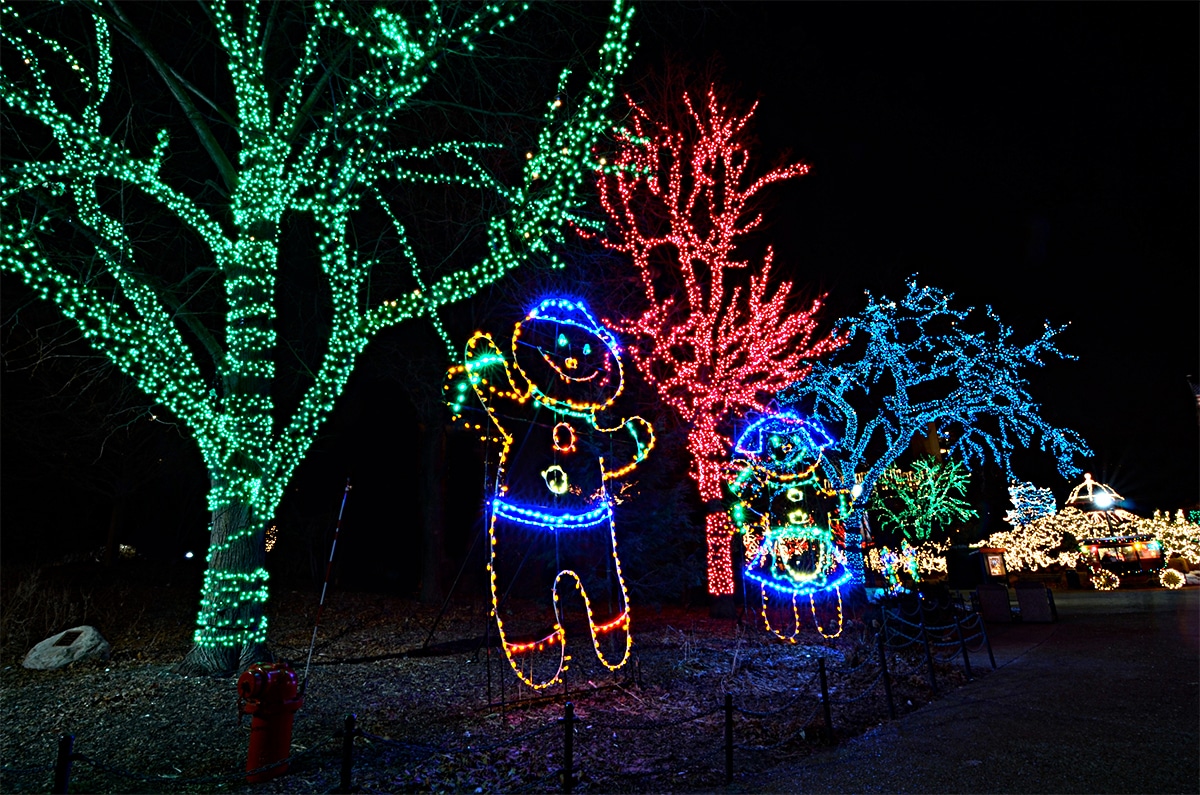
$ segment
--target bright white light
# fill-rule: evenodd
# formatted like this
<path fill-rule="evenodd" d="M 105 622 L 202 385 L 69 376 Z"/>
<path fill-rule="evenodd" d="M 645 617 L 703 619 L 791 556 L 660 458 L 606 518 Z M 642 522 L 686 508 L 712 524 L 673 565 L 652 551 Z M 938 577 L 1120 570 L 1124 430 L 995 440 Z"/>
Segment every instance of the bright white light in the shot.
<path fill-rule="evenodd" d="M 861 495 L 862 491 L 862 484 L 856 483 L 851 490 L 851 494 L 852 498 L 857 499 Z"/>
<path fill-rule="evenodd" d="M 1093 504 L 1099 508 L 1104 509 L 1112 506 L 1114 501 L 1110 494 L 1102 492 L 1093 497 Z"/>
<path fill-rule="evenodd" d="M 185 559 L 192 559 L 193 557 L 193 552 L 189 551 L 184 554 Z"/>

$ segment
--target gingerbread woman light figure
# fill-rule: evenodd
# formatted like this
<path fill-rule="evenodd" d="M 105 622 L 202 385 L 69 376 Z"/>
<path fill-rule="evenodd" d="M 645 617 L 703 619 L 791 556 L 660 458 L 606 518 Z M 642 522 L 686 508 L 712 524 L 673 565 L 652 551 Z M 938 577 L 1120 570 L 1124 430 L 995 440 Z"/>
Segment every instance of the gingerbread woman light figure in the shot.
<path fill-rule="evenodd" d="M 840 586 L 848 579 L 840 521 L 841 495 L 822 486 L 818 475 L 823 449 L 833 443 L 818 424 L 787 411 L 759 418 L 742 433 L 734 447 L 735 458 L 730 467 L 731 490 L 736 499 L 730 509 L 734 525 L 742 535 L 745 548 L 744 580 L 756 582 L 762 587 L 763 618 L 766 628 L 781 638 L 795 643 L 800 625 L 797 598 L 807 596 L 819 632 L 826 634 L 817 618 L 815 595 L 833 591 L 837 594 L 840 635 L 841 601 Z M 771 625 L 767 608 L 773 594 L 791 600 L 793 630 L 787 636 Z"/>
<path fill-rule="evenodd" d="M 465 363 L 446 385 L 448 403 L 461 408 L 467 383 L 484 406 L 501 448 L 487 513 L 490 547 L 488 567 L 495 619 L 506 658 L 520 679 L 532 688 L 545 688 L 560 681 L 568 667 L 567 628 L 559 586 L 573 585 L 582 599 L 594 651 L 602 665 L 613 671 L 626 664 L 632 648 L 628 594 L 618 554 L 613 518 L 614 484 L 644 459 L 654 444 L 653 427 L 639 416 L 610 423 L 604 420 L 623 389 L 623 371 L 616 337 L 595 318 L 583 302 L 565 298 L 544 299 L 514 328 L 510 355 L 506 357 L 490 334 L 478 332 L 467 343 Z M 518 618 L 506 624 L 500 607 L 509 596 L 552 597 L 553 612 L 518 627 Z"/>

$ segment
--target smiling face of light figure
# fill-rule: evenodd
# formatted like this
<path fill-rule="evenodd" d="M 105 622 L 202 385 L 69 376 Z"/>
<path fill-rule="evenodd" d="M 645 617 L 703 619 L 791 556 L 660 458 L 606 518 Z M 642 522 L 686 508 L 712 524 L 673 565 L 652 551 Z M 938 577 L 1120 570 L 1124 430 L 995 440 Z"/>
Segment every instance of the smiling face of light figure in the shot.
<path fill-rule="evenodd" d="M 514 353 L 518 367 L 539 393 L 550 400 L 568 402 L 577 406 L 598 407 L 613 399 L 620 390 L 621 378 L 616 352 L 609 340 L 601 336 L 602 328 L 580 313 L 559 312 L 529 317 L 520 324 L 514 340 Z"/>

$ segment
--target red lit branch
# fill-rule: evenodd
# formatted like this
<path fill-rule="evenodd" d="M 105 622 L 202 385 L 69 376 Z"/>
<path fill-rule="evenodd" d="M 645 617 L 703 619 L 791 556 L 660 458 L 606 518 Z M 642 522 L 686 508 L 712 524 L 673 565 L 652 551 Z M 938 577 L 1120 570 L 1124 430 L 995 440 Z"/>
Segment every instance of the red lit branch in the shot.
<path fill-rule="evenodd" d="M 689 425 L 688 445 L 694 477 L 707 508 L 708 588 L 714 596 L 733 593 L 729 542 L 733 529 L 723 508 L 717 510 L 712 502 L 722 497 L 721 465 L 728 460 L 728 420 L 749 410 L 764 410 L 761 399 L 805 377 L 812 359 L 838 347 L 840 340 L 830 336 L 813 343 L 819 299 L 805 311 L 788 311 L 795 298 L 791 280 L 771 286 L 772 250 L 768 248 L 760 264 L 737 259 L 736 247 L 763 219 L 751 206 L 759 191 L 771 184 L 805 174 L 809 168 L 802 163 L 777 168 L 754 180 L 748 176 L 749 153 L 746 126 L 755 108 L 740 116 L 719 104 L 715 89 L 709 88 L 706 107 L 699 113 L 684 93 L 690 129 L 674 130 L 652 119 L 631 102 L 632 128 L 626 131 L 614 163 L 598 181 L 600 200 L 613 226 L 601 243 L 630 257 L 639 274 L 648 304 L 640 316 L 613 324 L 640 341 L 629 350 L 639 370 Z M 679 286 L 666 295 L 659 269 L 673 270 Z"/>

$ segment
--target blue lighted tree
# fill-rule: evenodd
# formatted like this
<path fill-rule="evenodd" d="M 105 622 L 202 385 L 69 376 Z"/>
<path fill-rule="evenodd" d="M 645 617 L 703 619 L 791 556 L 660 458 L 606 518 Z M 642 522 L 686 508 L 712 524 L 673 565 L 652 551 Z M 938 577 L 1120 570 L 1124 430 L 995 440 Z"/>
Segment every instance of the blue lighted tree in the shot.
<path fill-rule="evenodd" d="M 1004 517 L 1004 521 L 1015 527 L 1023 526 L 1042 518 L 1054 515 L 1057 511 L 1055 498 L 1051 490 L 1038 487 L 1029 482 L 1011 483 L 1008 489 L 1013 507 Z"/>
<path fill-rule="evenodd" d="M 947 453 L 970 467 L 992 460 L 1012 479 L 1010 457 L 1015 449 L 1037 447 L 1055 456 L 1060 474 L 1068 477 L 1079 473 L 1073 459 L 1092 455 L 1085 441 L 1073 431 L 1054 427 L 1040 416 L 1040 406 L 1029 396 L 1024 371 L 1051 356 L 1073 359 L 1058 350 L 1052 338 L 1064 329 L 1046 324 L 1041 337 L 1023 345 L 1013 342 L 1013 329 L 1002 322 L 989 305 L 982 313 L 973 308 L 952 308 L 953 295 L 933 287 L 920 287 L 913 276 L 907 281 L 908 293 L 900 302 L 868 294 L 867 305 L 860 313 L 842 321 L 836 333 L 848 337 L 848 344 L 814 366 L 807 378 L 781 392 L 781 402 L 797 406 L 803 413 L 823 423 L 837 442 L 826 453 L 825 473 L 835 487 L 852 491 L 851 515 L 846 520 L 848 554 L 862 561 L 857 546 L 862 537 L 867 506 L 877 482 L 909 448 L 914 436 L 927 434 L 931 422 L 939 435 L 952 441 Z"/>
<path fill-rule="evenodd" d="M 423 317 L 441 331 L 440 313 L 532 261 L 552 262 L 588 178 L 603 163 L 592 150 L 613 125 L 606 108 L 629 57 L 631 9 L 624 0 L 613 0 L 592 72 L 547 66 L 553 42 L 525 33 L 525 20 L 559 8 L 518 2 L 479 4 L 278 3 L 213 1 L 192 6 L 166 3 L 6 4 L 0 7 L 4 59 L 0 93 L 4 162 L 0 178 L 0 269 L 17 275 L 34 295 L 55 303 L 83 337 L 190 434 L 208 470 L 211 532 L 194 647 L 183 662 L 185 672 L 227 673 L 260 658 L 266 637 L 265 528 L 370 341 L 392 326 Z M 421 251 L 421 238 L 456 225 L 450 251 Z M 302 351 L 286 333 L 285 318 L 320 338 Z M 557 26 L 553 35 L 572 46 L 566 62 L 581 66 L 583 44 Z M 296 304 L 312 308 L 312 317 L 295 320 Z M 465 205 L 464 219 L 447 217 Z"/>

